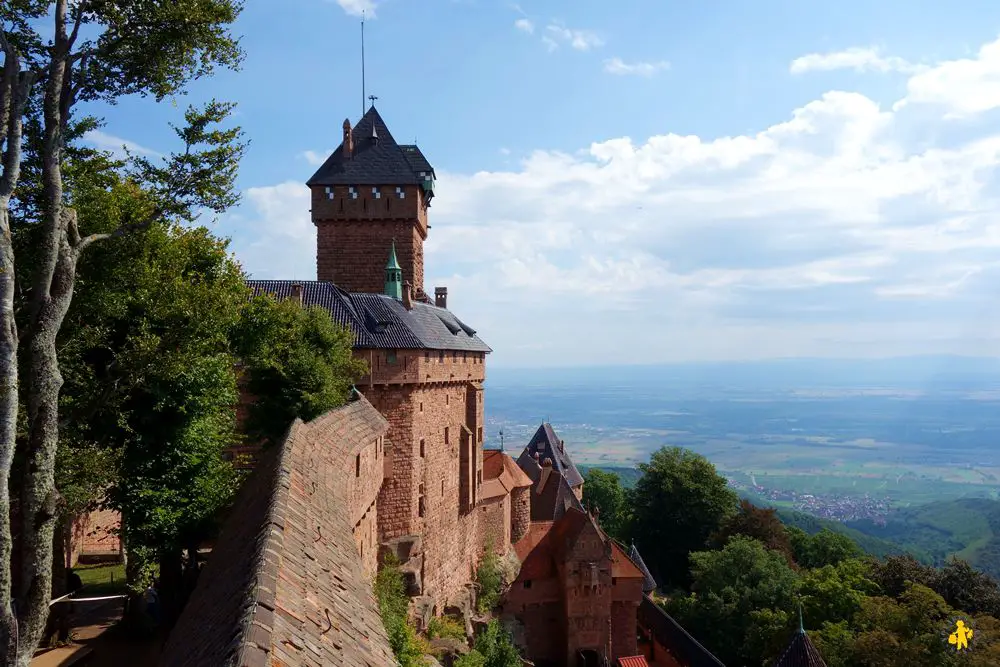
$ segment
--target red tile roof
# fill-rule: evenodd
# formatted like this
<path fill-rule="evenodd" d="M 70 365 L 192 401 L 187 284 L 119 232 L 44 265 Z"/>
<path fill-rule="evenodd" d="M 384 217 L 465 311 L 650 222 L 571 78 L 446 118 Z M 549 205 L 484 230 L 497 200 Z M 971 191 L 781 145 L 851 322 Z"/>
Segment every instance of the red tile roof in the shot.
<path fill-rule="evenodd" d="M 648 667 L 648 664 L 644 656 L 640 655 L 639 656 L 621 657 L 618 662 L 619 667 Z"/>
<path fill-rule="evenodd" d="M 161 663 L 162 667 L 217 667 L 221 665 L 298 665 L 313 664 L 373 667 L 396 664 L 367 578 L 361 567 L 348 516 L 347 479 L 354 469 L 343 462 L 357 447 L 386 432 L 389 423 L 359 394 L 356 400 L 310 423 L 295 420 L 283 442 L 267 451 L 241 491 L 190 600 L 168 640 Z"/>
<path fill-rule="evenodd" d="M 532 485 L 531 479 L 521 470 L 510 456 L 498 450 L 484 450 L 483 476 L 484 480 L 480 498 L 489 499 L 507 495 L 515 488 L 528 487 Z"/>

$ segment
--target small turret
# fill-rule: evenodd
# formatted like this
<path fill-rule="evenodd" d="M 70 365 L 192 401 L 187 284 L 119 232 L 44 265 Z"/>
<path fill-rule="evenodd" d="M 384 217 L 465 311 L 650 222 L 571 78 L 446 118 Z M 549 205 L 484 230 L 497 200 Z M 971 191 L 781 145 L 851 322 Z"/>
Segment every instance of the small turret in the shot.
<path fill-rule="evenodd" d="M 385 280 L 384 293 L 396 299 L 402 300 L 403 296 L 402 274 L 402 270 L 398 262 L 395 247 L 395 242 L 393 241 L 389 258 L 385 270 Z"/>

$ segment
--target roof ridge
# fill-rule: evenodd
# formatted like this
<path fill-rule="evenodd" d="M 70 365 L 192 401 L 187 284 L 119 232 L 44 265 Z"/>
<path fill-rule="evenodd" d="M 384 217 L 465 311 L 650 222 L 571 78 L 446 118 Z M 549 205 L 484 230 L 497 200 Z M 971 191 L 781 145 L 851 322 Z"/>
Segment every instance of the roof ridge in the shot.
<path fill-rule="evenodd" d="M 255 624 L 264 635 L 269 645 L 274 625 L 257 621 L 261 605 L 270 612 L 274 612 L 274 602 L 277 591 L 277 579 L 281 563 L 274 562 L 275 569 L 273 575 L 266 572 L 271 560 L 281 553 L 284 540 L 285 512 L 287 508 L 287 497 L 291 486 L 290 475 L 290 460 L 294 441 L 303 423 L 301 419 L 296 417 L 287 430 L 274 456 L 274 471 L 266 471 L 274 478 L 268 506 L 263 518 L 267 528 L 266 537 L 257 541 L 253 557 L 252 578 L 254 585 L 247 591 L 252 599 L 250 612 L 243 621 L 240 636 L 240 659 L 239 664 L 243 664 L 247 651 L 252 648 L 251 642 L 245 640 L 252 632 Z M 270 608 L 266 602 L 269 598 L 271 604 Z"/>

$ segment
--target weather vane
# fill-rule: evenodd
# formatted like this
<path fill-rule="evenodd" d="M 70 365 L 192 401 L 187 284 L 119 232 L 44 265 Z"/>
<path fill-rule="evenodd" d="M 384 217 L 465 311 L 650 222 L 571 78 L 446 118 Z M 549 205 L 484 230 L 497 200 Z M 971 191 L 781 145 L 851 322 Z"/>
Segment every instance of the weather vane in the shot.
<path fill-rule="evenodd" d="M 373 107 L 375 102 L 378 98 L 378 96 L 374 95 L 369 95 L 368 98 L 371 103 L 371 107 Z"/>

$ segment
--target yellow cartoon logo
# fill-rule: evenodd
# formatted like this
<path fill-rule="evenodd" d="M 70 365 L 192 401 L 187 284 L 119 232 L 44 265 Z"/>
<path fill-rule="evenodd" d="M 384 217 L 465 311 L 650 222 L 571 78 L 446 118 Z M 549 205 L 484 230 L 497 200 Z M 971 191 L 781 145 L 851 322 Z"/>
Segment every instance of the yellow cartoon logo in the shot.
<path fill-rule="evenodd" d="M 969 648 L 968 641 L 973 637 L 973 630 L 965 625 L 964 621 L 958 619 L 955 631 L 950 634 L 948 640 L 949 644 L 955 645 L 957 651 Z"/>

